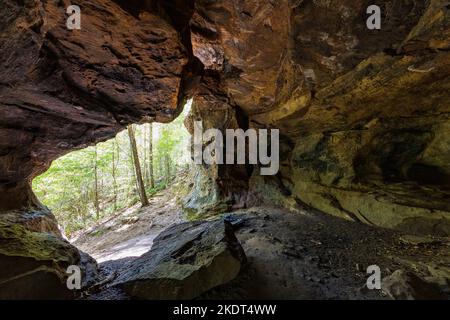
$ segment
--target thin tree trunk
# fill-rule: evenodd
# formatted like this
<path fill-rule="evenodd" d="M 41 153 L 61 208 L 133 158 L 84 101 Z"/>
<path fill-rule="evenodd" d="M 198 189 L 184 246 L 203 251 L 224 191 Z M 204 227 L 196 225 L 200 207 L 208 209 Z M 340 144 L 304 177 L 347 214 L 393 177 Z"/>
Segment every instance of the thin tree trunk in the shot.
<path fill-rule="evenodd" d="M 82 209 L 82 216 L 83 226 L 85 229 L 86 225 L 86 221 L 87 219 L 86 217 L 86 213 L 88 208 L 87 204 L 89 203 L 89 187 L 85 185 L 83 186 L 84 190 L 84 204 L 85 204 Z"/>
<path fill-rule="evenodd" d="M 133 125 L 131 125 L 127 127 L 133 156 L 135 171 L 138 185 L 138 189 L 140 198 L 142 205 L 143 206 L 147 206 L 149 203 L 146 194 L 144 185 L 142 175 L 137 148 L 134 130 L 132 126 Z"/>
<path fill-rule="evenodd" d="M 164 158 L 165 162 L 164 160 L 166 175 L 165 173 L 166 179 L 166 188 L 168 187 L 170 180 L 170 159 L 168 154 L 166 154 Z"/>
<path fill-rule="evenodd" d="M 146 184 L 149 180 L 148 171 L 148 158 L 147 153 L 148 155 L 147 146 L 147 127 L 145 126 L 143 126 L 143 144 L 144 148 L 143 149 L 144 158 L 143 165 L 144 177 L 144 181 Z"/>
<path fill-rule="evenodd" d="M 97 146 L 95 146 L 94 149 L 95 158 L 94 161 L 94 178 L 95 182 L 94 189 L 94 204 L 96 212 L 96 219 L 99 220 L 100 216 L 99 198 L 98 193 L 98 176 L 97 157 Z"/>
<path fill-rule="evenodd" d="M 113 140 L 112 153 L 112 174 L 113 182 L 114 202 L 114 211 L 118 210 L 117 209 L 117 202 L 118 192 L 117 188 L 116 169 L 116 155 L 115 157 L 116 149 L 116 139 Z"/>
<path fill-rule="evenodd" d="M 120 145 L 120 141 L 117 136 L 113 139 L 115 140 L 116 151 L 116 174 L 119 184 L 118 182 L 117 197 L 118 202 L 120 198 L 120 196 L 123 192 L 120 191 L 125 189 L 121 186 L 121 185 L 120 164 L 120 149 L 121 151 Z M 119 188 L 119 185 L 122 187 Z"/>
<path fill-rule="evenodd" d="M 153 125 L 151 122 L 149 125 L 149 140 L 148 144 L 149 158 L 148 168 L 149 176 L 149 183 L 151 188 L 153 188 L 155 187 L 155 183 L 153 165 Z"/>
<path fill-rule="evenodd" d="M 131 172 L 132 177 L 133 175 L 133 179 L 131 179 L 131 183 L 130 186 L 129 184 L 128 197 L 131 195 L 130 191 L 131 189 L 131 192 L 134 192 L 134 188 L 137 190 L 139 189 L 137 181 L 136 172 L 134 165 L 133 154 L 131 146 L 130 145 L 129 151 L 129 155 L 128 153 L 129 159 L 129 169 Z"/>

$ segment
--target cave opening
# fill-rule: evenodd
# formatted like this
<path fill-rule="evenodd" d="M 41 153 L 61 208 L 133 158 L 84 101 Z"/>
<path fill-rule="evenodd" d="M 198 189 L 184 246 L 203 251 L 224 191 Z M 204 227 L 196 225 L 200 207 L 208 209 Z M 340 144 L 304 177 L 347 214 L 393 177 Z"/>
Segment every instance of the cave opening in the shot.
<path fill-rule="evenodd" d="M 134 124 L 118 133 L 115 137 L 92 146 L 71 152 L 55 160 L 46 172 L 33 179 L 32 188 L 39 201 L 51 211 L 57 220 L 62 235 L 79 248 L 96 258 L 98 262 L 130 256 L 137 256 L 149 250 L 153 239 L 160 231 L 175 221 L 184 221 L 180 205 L 192 178 L 189 174 L 191 163 L 189 146 L 190 136 L 184 125 L 184 121 L 190 109 L 191 101 L 189 101 L 180 115 L 170 124 L 158 123 Z M 141 191 L 142 186 L 145 199 L 143 203 Z M 146 237 L 139 237 L 145 231 Z M 134 224 L 139 221 L 140 228 Z"/>

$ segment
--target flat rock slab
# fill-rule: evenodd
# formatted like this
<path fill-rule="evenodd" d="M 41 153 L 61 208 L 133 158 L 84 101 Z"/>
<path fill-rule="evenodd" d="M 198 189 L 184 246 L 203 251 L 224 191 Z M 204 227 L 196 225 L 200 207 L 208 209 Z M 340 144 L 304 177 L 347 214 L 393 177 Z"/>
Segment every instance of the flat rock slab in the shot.
<path fill-rule="evenodd" d="M 113 285 L 120 287 L 133 298 L 144 299 L 192 299 L 213 288 L 231 281 L 239 274 L 241 267 L 246 261 L 246 256 L 240 244 L 234 234 L 232 226 L 229 222 L 221 220 L 207 221 L 188 222 L 171 226 L 160 234 L 154 241 L 152 249 L 140 257 L 131 261 L 119 272 L 119 276 Z"/>

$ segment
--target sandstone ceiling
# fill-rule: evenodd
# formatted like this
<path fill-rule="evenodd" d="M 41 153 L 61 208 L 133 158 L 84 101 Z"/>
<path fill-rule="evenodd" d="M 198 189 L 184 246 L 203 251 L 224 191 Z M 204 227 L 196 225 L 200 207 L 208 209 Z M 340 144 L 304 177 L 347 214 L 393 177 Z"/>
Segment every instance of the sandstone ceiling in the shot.
<path fill-rule="evenodd" d="M 3 190 L 26 184 L 32 178 L 46 169 L 52 160 L 72 150 L 112 137 L 128 123 L 146 121 L 170 122 L 180 111 L 179 99 L 181 95 L 182 75 L 188 60 L 186 50 L 182 44 L 178 32 L 162 18 L 152 13 L 141 13 L 139 20 L 111 1 L 83 1 L 82 30 L 67 31 L 65 22 L 67 18 L 65 9 L 69 3 L 52 1 L 1 1 L 1 32 L 0 49 L 1 55 L 0 128 L 0 183 Z M 8 201 L 6 197 L 2 205 Z"/>
<path fill-rule="evenodd" d="M 71 31 L 65 28 L 67 1 L 3 0 L 0 7 L 0 209 L 14 209 L 36 202 L 29 189 L 31 179 L 48 168 L 51 161 L 68 152 L 112 137 L 130 123 L 155 121 L 168 122 L 177 116 L 187 98 L 193 97 L 194 105 L 187 127 L 194 118 L 202 118 L 208 126 L 217 128 L 254 127 L 279 128 L 283 137 L 283 165 L 280 175 L 270 181 L 261 181 L 246 167 L 219 167 L 199 170 L 188 208 L 195 209 L 217 207 L 218 199 L 224 203 L 221 209 L 247 201 L 241 191 L 260 190 L 263 184 L 280 191 L 283 204 L 299 201 L 335 215 L 370 224 L 444 234 L 449 234 L 450 136 L 450 10 L 447 0 L 390 0 L 382 1 L 356 0 L 246 0 L 136 1 L 87 0 L 82 3 L 82 29 Z M 366 26 L 366 8 L 375 2 L 381 6 L 383 14 L 382 29 L 370 31 Z M 262 195 L 268 199 L 274 195 L 273 191 Z M 214 194 L 206 200 L 204 194 Z"/>

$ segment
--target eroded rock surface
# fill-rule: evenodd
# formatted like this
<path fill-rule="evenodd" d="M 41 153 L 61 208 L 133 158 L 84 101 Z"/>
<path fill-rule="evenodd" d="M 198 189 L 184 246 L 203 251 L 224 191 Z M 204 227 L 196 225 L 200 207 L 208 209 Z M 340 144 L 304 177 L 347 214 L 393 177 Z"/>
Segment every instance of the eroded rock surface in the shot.
<path fill-rule="evenodd" d="M 1 208 L 5 210 L 35 205 L 37 201 L 29 188 L 29 180 L 45 170 L 53 159 L 71 150 L 112 137 L 128 123 L 147 121 L 171 121 L 187 98 L 193 98 L 193 112 L 188 121 L 203 119 L 207 128 L 280 128 L 283 144 L 283 164 L 277 183 L 293 197 L 334 215 L 383 227 L 397 228 L 416 233 L 449 234 L 449 135 L 450 15 L 447 1 L 440 0 L 422 2 L 411 0 L 382 2 L 382 30 L 368 30 L 366 24 L 368 0 L 310 1 L 221 0 L 217 1 L 153 2 L 90 0 L 82 5 L 83 21 L 82 30 L 70 31 L 65 28 L 65 8 L 51 1 L 26 1 L 22 4 L 10 0 L 2 2 L 1 65 L 0 169 Z M 201 214 L 243 206 L 253 167 L 206 166 L 198 171 L 192 194 L 187 200 L 186 208 Z"/>
<path fill-rule="evenodd" d="M 36 203 L 29 189 L 29 180 L 47 169 L 52 160 L 72 150 L 112 137 L 129 123 L 154 120 L 164 122 L 172 120 L 180 110 L 178 102 L 180 93 L 182 72 L 187 60 L 185 50 L 175 29 L 162 18 L 150 12 L 143 13 L 137 18 L 122 9 L 119 5 L 107 0 L 84 1 L 82 5 L 82 29 L 71 31 L 66 28 L 66 7 L 64 2 L 46 1 L 26 1 L 20 2 L 7 0 L 0 3 L 0 51 L 1 59 L 0 109 L 0 210 L 15 209 Z"/>
<path fill-rule="evenodd" d="M 47 169 L 52 160 L 68 152 L 112 137 L 130 123 L 154 120 L 164 122 L 172 120 L 181 110 L 179 100 L 181 95 L 182 77 L 187 60 L 187 55 L 179 34 L 172 25 L 153 10 L 161 11 L 157 8 L 140 13 L 109 0 L 83 1 L 81 30 L 70 31 L 66 27 L 68 2 L 27 0 L 23 1 L 4 0 L 0 4 L 0 157 L 0 245 L 2 270 L 0 296 L 9 299 L 34 298 L 72 298 L 77 294 L 68 290 L 66 284 L 66 268 L 70 265 L 79 265 L 89 271 L 83 278 L 83 286 L 95 282 L 96 262 L 62 239 L 54 217 L 41 205 L 32 192 L 30 184 L 33 178 Z"/>
<path fill-rule="evenodd" d="M 237 112 L 244 111 L 246 123 L 240 127 L 279 128 L 283 137 L 281 173 L 275 182 L 287 197 L 285 202 L 291 207 L 291 197 L 324 211 L 348 219 L 383 227 L 400 229 L 413 233 L 425 233 L 445 236 L 450 234 L 449 212 L 450 180 L 447 161 L 450 136 L 448 132 L 450 91 L 450 13 L 447 2 L 437 0 L 426 3 L 415 1 L 384 1 L 382 30 L 369 31 L 365 25 L 365 11 L 370 1 L 312 1 L 288 2 L 247 1 L 240 3 L 225 0 L 216 2 L 196 1 L 196 8 L 201 8 L 191 19 L 193 53 L 203 64 L 208 73 L 218 75 L 220 92 L 225 93 L 229 103 Z M 194 103 L 205 110 L 202 96 L 194 95 Z M 257 178 L 257 190 L 263 191 Z M 262 197 L 272 197 L 267 193 Z"/>
<path fill-rule="evenodd" d="M 193 99 L 192 113 L 187 122 L 188 129 L 194 120 L 203 120 L 206 128 L 279 128 L 281 135 L 281 172 L 275 177 L 262 180 L 252 166 L 201 166 L 185 207 L 198 217 L 267 200 L 274 201 L 293 209 L 301 202 L 339 217 L 381 227 L 401 229 L 409 233 L 450 235 L 450 116 L 450 8 L 447 0 L 389 0 L 381 2 L 382 30 L 367 30 L 365 9 L 374 2 L 367 0 L 311 1 L 222 0 L 160 1 L 85 0 L 82 5 L 82 30 L 69 31 L 66 27 L 66 1 L 3 0 L 0 5 L 0 211 L 10 216 L 19 211 L 32 213 L 42 209 L 30 186 L 31 180 L 48 168 L 52 160 L 68 152 L 112 137 L 130 123 L 157 121 L 166 122 L 175 118 L 188 97 Z M 48 219 L 26 218 L 15 224 L 55 231 L 55 226 Z M 32 236 L 53 238 L 51 232 L 39 232 Z"/>
<path fill-rule="evenodd" d="M 213 288 L 233 280 L 238 274 L 246 259 L 244 251 L 235 236 L 231 224 L 221 220 L 203 222 L 188 222 L 172 226 L 165 230 L 155 239 L 151 250 L 123 267 L 119 272 L 119 276 L 113 285 L 120 287 L 132 297 L 143 299 L 192 299 Z"/>
<path fill-rule="evenodd" d="M 73 299 L 79 295 L 78 290 L 69 290 L 66 282 L 68 277 L 67 268 L 71 265 L 79 266 L 81 270 L 81 284 L 82 288 L 89 286 L 97 281 L 97 263 L 86 254 L 81 252 L 67 241 L 61 238 L 61 234 L 55 234 L 55 231 L 45 232 L 46 226 L 40 230 L 33 224 L 28 230 L 26 225 L 16 221 L 14 222 L 2 216 L 0 220 L 0 299 Z"/>

